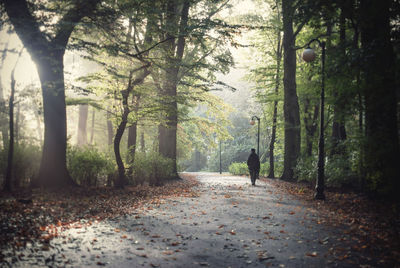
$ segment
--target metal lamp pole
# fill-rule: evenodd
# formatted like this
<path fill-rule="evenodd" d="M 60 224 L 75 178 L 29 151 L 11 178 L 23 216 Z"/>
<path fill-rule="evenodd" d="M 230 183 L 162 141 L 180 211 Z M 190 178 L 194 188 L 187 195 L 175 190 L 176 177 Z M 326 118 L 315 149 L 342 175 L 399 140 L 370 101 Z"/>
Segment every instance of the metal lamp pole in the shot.
<path fill-rule="evenodd" d="M 325 51 L 326 43 L 317 39 L 313 39 L 307 44 L 307 48 L 303 52 L 302 57 L 304 61 L 309 62 L 313 61 L 316 56 L 314 50 L 310 48 L 310 44 L 317 41 L 322 50 L 321 61 L 321 82 L 320 105 L 320 126 L 319 141 L 318 150 L 319 148 L 318 157 L 318 169 L 316 187 L 315 199 L 321 200 L 325 200 L 324 189 L 324 170 L 325 162 L 324 139 L 324 116 L 325 82 Z"/>
<path fill-rule="evenodd" d="M 254 115 L 255 116 L 252 116 L 250 123 L 252 125 L 256 124 L 255 123 L 254 119 L 256 119 L 258 122 L 258 127 L 257 142 L 257 155 L 259 155 L 259 147 L 260 131 L 260 118 Z"/>
<path fill-rule="evenodd" d="M 222 155 L 221 151 L 222 153 L 221 139 L 219 142 L 219 171 L 221 175 L 222 173 L 222 160 L 221 153 Z"/>

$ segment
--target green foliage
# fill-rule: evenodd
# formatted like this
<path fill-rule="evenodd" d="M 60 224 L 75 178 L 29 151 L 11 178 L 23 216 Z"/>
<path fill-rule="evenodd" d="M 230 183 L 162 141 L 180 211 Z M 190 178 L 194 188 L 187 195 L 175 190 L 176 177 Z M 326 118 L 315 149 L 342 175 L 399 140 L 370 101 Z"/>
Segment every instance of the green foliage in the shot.
<path fill-rule="evenodd" d="M 135 160 L 132 167 L 132 179 L 131 183 L 136 184 L 142 184 L 147 181 L 151 185 L 162 185 L 163 181 L 174 178 L 173 167 L 173 160 L 168 158 L 164 157 L 157 152 L 153 152 L 147 153 L 137 152 L 135 155 Z"/>
<path fill-rule="evenodd" d="M 39 168 L 40 163 L 41 151 L 38 146 L 27 143 L 22 143 L 18 144 L 15 144 L 14 148 L 13 167 L 13 186 L 15 187 L 28 186 L 32 179 L 37 175 Z M 8 162 L 8 147 L 0 151 L 0 162 L 1 178 L 4 179 Z"/>
<path fill-rule="evenodd" d="M 269 163 L 261 163 L 260 168 L 260 176 L 267 176 L 269 172 Z"/>
<path fill-rule="evenodd" d="M 353 164 L 355 159 L 350 159 L 345 155 L 335 155 L 328 160 L 326 164 L 325 169 L 326 182 L 328 186 L 340 187 L 341 186 L 354 184 L 358 181 L 354 178 L 357 178 L 355 167 Z"/>
<path fill-rule="evenodd" d="M 89 146 L 87 147 L 69 147 L 67 151 L 67 167 L 73 180 L 80 185 L 85 186 L 93 186 L 104 185 L 106 180 L 107 176 L 114 173 L 115 167 L 112 160 L 103 153 L 99 152 L 96 148 Z"/>
<path fill-rule="evenodd" d="M 294 170 L 295 175 L 298 179 L 298 181 L 306 181 L 311 182 L 315 180 L 317 175 L 317 159 L 314 157 L 307 157 L 303 156 L 305 157 L 300 157 L 296 166 Z"/>
<path fill-rule="evenodd" d="M 240 162 L 242 163 L 232 163 L 229 167 L 229 172 L 234 175 L 249 175 L 249 173 L 247 165 L 245 162 Z"/>
<path fill-rule="evenodd" d="M 349 185 L 356 186 L 358 182 L 357 177 L 358 177 L 357 173 L 359 156 L 358 151 L 355 150 L 351 153 L 344 152 L 341 154 L 336 154 L 328 157 L 325 164 L 325 182 L 326 186 L 333 187 L 340 187 Z M 304 157 L 300 158 L 295 169 L 295 174 L 299 181 L 305 181 L 312 182 L 316 180 L 317 176 L 317 162 L 318 160 L 316 156 L 314 157 Z M 350 147 L 352 146 L 349 142 L 346 146 Z"/>
<path fill-rule="evenodd" d="M 239 163 L 232 163 L 229 167 L 229 172 L 234 175 L 249 175 L 248 167 L 246 162 L 243 162 Z M 262 176 L 267 176 L 269 172 L 269 164 L 267 163 L 261 163 L 260 167 L 260 171 L 259 175 Z"/>

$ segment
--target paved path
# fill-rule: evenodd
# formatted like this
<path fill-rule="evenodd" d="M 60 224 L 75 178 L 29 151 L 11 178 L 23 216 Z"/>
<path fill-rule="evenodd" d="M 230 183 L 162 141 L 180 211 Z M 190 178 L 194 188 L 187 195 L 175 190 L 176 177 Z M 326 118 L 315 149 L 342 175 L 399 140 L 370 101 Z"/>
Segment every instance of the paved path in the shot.
<path fill-rule="evenodd" d="M 86 227 L 69 230 L 51 241 L 50 246 L 38 251 L 34 247 L 26 249 L 12 267 L 30 266 L 94 267 L 100 265 L 111 267 L 267 267 L 352 267 L 343 263 L 337 264 L 329 250 L 337 241 L 333 238 L 338 231 L 328 229 L 319 224 L 316 212 L 290 197 L 279 193 L 267 183 L 258 182 L 256 187 L 251 186 L 248 178 L 234 176 L 220 175 L 216 173 L 197 173 L 197 178 L 201 183 L 196 190 L 200 196 L 174 198 L 147 205 L 136 214 L 130 215 L 92 224 Z"/>

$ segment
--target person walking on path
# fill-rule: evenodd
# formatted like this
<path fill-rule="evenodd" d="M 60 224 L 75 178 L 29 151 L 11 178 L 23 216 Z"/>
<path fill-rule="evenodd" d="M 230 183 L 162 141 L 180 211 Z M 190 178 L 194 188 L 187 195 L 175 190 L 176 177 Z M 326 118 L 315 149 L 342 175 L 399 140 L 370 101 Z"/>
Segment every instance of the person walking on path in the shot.
<path fill-rule="evenodd" d="M 260 167 L 260 163 L 259 156 L 255 153 L 255 149 L 253 147 L 251 150 L 251 153 L 248 158 L 247 163 L 249 170 L 250 174 L 251 182 L 254 187 L 255 183 L 255 182 L 259 175 Z"/>

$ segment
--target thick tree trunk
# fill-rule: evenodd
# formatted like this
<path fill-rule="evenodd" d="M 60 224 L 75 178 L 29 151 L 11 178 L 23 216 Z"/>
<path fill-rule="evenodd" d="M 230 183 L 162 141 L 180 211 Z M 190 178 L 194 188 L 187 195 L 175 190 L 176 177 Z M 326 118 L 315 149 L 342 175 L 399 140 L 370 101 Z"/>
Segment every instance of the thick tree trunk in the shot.
<path fill-rule="evenodd" d="M 283 28 L 284 34 L 283 39 L 284 61 L 284 117 L 285 123 L 284 138 L 284 170 L 281 179 L 288 180 L 294 180 L 294 168 L 300 153 L 300 120 L 298 99 L 296 91 L 296 63 L 295 36 L 293 30 L 293 15 L 294 13 L 291 0 L 282 0 L 282 6 Z"/>
<path fill-rule="evenodd" d="M 45 127 L 44 134 L 44 140 L 42 158 L 39 173 L 38 181 L 34 182 L 34 185 L 48 187 L 60 187 L 64 185 L 76 185 L 69 175 L 66 166 L 66 143 L 67 139 L 66 116 L 66 111 L 63 68 L 63 53 L 51 51 L 49 51 L 50 58 L 44 59 L 37 63 L 42 89 L 43 102 L 44 122 Z"/>
<path fill-rule="evenodd" d="M 365 82 L 364 86 L 366 130 L 365 163 L 368 181 L 373 188 L 378 194 L 385 195 L 389 194 L 390 196 L 399 200 L 400 196 L 398 192 L 400 188 L 400 167 L 399 163 L 400 155 L 399 142 L 398 137 L 396 91 L 394 65 L 394 54 L 391 40 L 390 29 L 389 12 L 392 1 L 386 0 L 362 0 L 360 7 L 361 42 L 364 53 L 362 68 Z"/>
<path fill-rule="evenodd" d="M 88 109 L 88 105 L 86 104 L 79 106 L 79 117 L 78 126 L 77 141 L 77 145 L 79 146 L 83 146 L 87 144 L 87 129 Z"/>
<path fill-rule="evenodd" d="M 171 40 L 165 43 L 167 63 L 166 62 L 165 78 L 165 82 L 163 86 L 163 92 L 166 97 L 166 104 L 165 110 L 167 114 L 166 119 L 166 126 L 160 125 L 159 128 L 159 152 L 164 156 L 173 160 L 173 171 L 177 176 L 177 167 L 176 156 L 178 115 L 177 94 L 177 88 L 179 80 L 178 75 L 185 47 L 185 34 L 187 26 L 190 3 L 188 0 L 183 1 L 183 4 L 180 16 L 177 16 L 178 2 L 174 0 L 170 0 L 167 4 L 166 26 L 170 29 L 166 37 Z M 179 36 L 175 44 L 175 36 Z M 179 27 L 177 27 L 177 23 L 180 19 Z"/>
<path fill-rule="evenodd" d="M 35 112 L 35 115 L 37 127 L 37 130 L 38 138 L 41 145 L 43 141 L 43 136 L 41 122 L 41 118 L 39 114 L 39 112 Z"/>
<path fill-rule="evenodd" d="M 74 28 L 81 19 L 87 15 L 92 13 L 99 0 L 78 1 L 66 12 L 60 18 L 56 24 L 50 26 L 56 33 L 52 36 L 46 34 L 47 27 L 45 26 L 33 16 L 26 0 L 3 0 L 2 2 L 6 12 L 18 36 L 30 54 L 37 67 L 42 89 L 45 129 L 43 150 L 39 173 L 39 177 L 33 181 L 32 186 L 61 187 L 65 185 L 76 185 L 70 177 L 66 167 L 66 114 L 63 56 L 70 36 Z M 36 3 L 30 2 L 30 6 Z"/>

